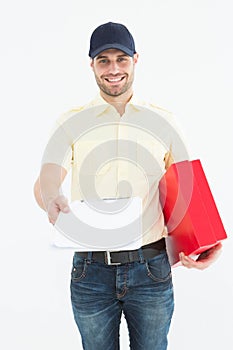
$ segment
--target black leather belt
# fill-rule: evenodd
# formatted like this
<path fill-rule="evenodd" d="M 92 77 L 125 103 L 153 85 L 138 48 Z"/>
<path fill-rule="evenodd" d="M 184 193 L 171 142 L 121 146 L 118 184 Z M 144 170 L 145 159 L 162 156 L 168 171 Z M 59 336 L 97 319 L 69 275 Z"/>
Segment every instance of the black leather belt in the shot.
<path fill-rule="evenodd" d="M 100 262 L 105 263 L 108 265 L 119 265 L 132 262 L 139 261 L 140 261 L 140 258 L 139 249 L 135 250 L 125 251 L 104 251 L 92 252 L 92 260 Z M 143 246 L 142 247 L 143 257 L 145 260 L 150 259 L 154 257 L 159 254 L 166 249 L 165 239 L 163 237 L 162 239 L 156 242 Z M 84 258 L 88 258 L 88 252 L 76 252 L 80 257 Z"/>

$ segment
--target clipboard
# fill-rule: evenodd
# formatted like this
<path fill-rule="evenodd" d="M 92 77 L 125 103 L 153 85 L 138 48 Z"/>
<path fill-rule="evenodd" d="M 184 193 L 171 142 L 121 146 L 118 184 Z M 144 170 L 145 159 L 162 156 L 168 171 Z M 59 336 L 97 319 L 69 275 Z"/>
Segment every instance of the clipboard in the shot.
<path fill-rule="evenodd" d="M 142 224 L 141 220 L 142 212 L 142 201 L 140 197 L 134 197 L 130 198 L 124 198 L 82 201 L 75 201 L 70 204 L 70 213 L 60 213 L 52 231 L 52 246 L 57 248 L 70 249 L 76 251 L 118 251 L 139 249 L 142 245 Z"/>

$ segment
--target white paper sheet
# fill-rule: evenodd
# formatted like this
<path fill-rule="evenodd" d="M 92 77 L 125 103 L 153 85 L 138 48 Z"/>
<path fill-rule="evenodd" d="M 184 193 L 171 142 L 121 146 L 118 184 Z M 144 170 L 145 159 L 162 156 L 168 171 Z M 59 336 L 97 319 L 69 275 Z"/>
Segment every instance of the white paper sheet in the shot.
<path fill-rule="evenodd" d="M 75 251 L 99 251 L 108 250 L 113 251 L 137 249 L 142 246 L 142 230 L 141 226 L 142 204 L 141 198 L 137 197 L 127 198 L 88 201 L 88 203 L 84 201 L 75 201 L 70 205 L 71 211 L 68 213 L 60 213 L 54 227 L 52 235 L 52 244 L 58 248 L 63 248 L 72 249 Z"/>

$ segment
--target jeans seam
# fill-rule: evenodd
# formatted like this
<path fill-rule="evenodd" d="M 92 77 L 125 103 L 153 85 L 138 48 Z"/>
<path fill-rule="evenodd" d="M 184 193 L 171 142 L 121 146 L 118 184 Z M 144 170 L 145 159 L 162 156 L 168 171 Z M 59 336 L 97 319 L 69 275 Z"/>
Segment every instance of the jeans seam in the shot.
<path fill-rule="evenodd" d="M 73 266 L 72 270 L 71 279 L 73 282 L 77 282 L 84 278 L 85 277 L 86 277 L 87 262 L 85 259 L 82 272 L 80 276 L 78 277 L 73 277 L 73 273 L 75 268 L 76 270 L 76 266 Z"/>
<path fill-rule="evenodd" d="M 171 278 L 172 274 L 170 270 L 169 274 L 164 278 L 159 278 L 153 275 L 151 271 L 150 270 L 148 263 L 146 262 L 147 273 L 148 277 L 149 277 L 156 282 L 163 282 L 161 283 L 165 282 L 164 283 L 168 281 Z"/>

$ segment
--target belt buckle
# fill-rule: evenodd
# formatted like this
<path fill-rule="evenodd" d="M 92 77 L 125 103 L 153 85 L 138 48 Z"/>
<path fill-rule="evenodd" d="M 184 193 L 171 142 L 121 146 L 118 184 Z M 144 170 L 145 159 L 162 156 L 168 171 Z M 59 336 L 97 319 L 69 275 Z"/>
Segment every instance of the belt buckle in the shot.
<path fill-rule="evenodd" d="M 111 255 L 112 251 L 106 251 L 105 254 L 105 261 L 107 265 L 121 265 L 121 263 L 119 263 L 115 262 L 115 263 L 110 260 L 112 260 Z"/>

